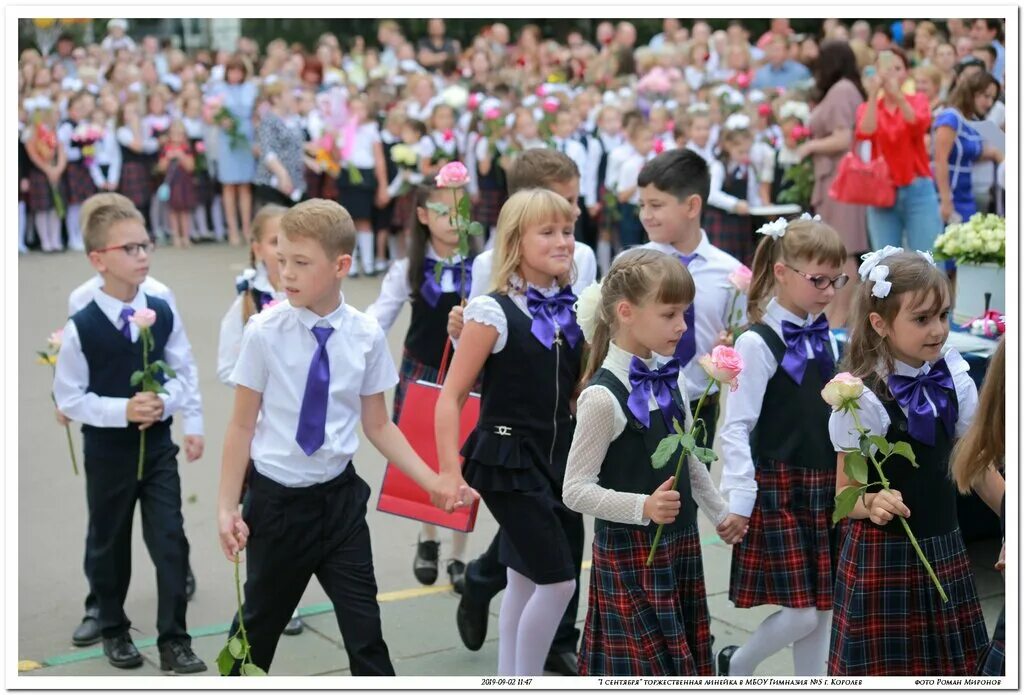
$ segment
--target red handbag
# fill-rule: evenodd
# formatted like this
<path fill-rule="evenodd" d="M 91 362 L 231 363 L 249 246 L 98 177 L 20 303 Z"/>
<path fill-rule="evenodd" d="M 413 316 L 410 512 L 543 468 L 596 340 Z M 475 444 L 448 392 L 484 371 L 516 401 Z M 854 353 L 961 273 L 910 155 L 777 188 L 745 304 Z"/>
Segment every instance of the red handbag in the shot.
<path fill-rule="evenodd" d="M 474 528 L 480 500 L 467 507 L 462 507 L 449 514 L 431 503 L 428 493 L 419 487 L 393 463 L 388 462 L 386 468 L 377 507 L 379 511 L 463 532 L 470 532 Z M 408 384 L 398 426 L 415 451 L 434 472 L 439 470 L 436 443 L 434 413 L 447 365 L 451 345 L 450 340 L 446 344 L 437 384 L 422 380 Z M 480 395 L 471 393 L 464 404 L 460 416 L 459 442 L 460 448 L 477 423 L 480 409 Z"/>
<path fill-rule="evenodd" d="M 896 199 L 896 187 L 892 180 L 888 165 L 883 157 L 877 156 L 866 162 L 851 150 L 840 161 L 836 175 L 829 189 L 829 196 L 838 201 L 849 204 L 886 208 L 894 206 Z"/>

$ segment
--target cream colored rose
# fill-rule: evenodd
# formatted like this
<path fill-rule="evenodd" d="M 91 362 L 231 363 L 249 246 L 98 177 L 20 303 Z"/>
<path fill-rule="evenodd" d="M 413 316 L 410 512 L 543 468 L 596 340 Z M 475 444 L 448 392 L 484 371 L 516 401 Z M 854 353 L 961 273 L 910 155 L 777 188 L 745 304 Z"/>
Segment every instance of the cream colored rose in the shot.
<path fill-rule="evenodd" d="M 836 410 L 842 409 L 848 404 L 857 400 L 863 392 L 864 386 L 862 380 L 847 372 L 843 372 L 836 375 L 824 388 L 821 393 L 824 400 Z"/>

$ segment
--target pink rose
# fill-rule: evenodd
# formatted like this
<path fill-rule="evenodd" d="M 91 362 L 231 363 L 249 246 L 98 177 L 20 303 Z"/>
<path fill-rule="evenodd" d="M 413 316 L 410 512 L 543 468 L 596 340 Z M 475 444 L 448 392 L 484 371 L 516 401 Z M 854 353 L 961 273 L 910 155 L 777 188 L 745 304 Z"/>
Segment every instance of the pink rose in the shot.
<path fill-rule="evenodd" d="M 443 134 L 443 140 L 446 142 L 451 142 L 454 138 L 454 133 L 452 129 L 446 129 Z"/>
<path fill-rule="evenodd" d="M 264 311 L 273 307 L 280 303 L 280 300 L 276 299 L 272 299 L 264 305 L 262 310 Z"/>
<path fill-rule="evenodd" d="M 197 141 L 195 145 L 195 149 L 196 153 L 201 154 L 205 154 L 205 145 L 203 141 Z"/>
<path fill-rule="evenodd" d="M 545 113 L 549 114 L 553 114 L 560 108 L 560 103 L 558 99 L 554 97 L 548 97 L 543 100 L 542 104 L 542 108 Z"/>
<path fill-rule="evenodd" d="M 487 120 L 495 120 L 501 117 L 501 111 L 497 108 L 491 108 L 484 112 L 484 118 Z"/>
<path fill-rule="evenodd" d="M 657 154 L 661 154 L 665 149 L 665 145 L 663 140 L 659 138 L 659 139 L 654 140 L 652 147 L 653 151 Z"/>
<path fill-rule="evenodd" d="M 698 361 L 711 379 L 723 385 L 729 385 L 731 390 L 735 391 L 738 386 L 738 377 L 744 367 L 742 356 L 733 348 L 721 345 L 714 348 L 711 354 L 702 356 Z"/>
<path fill-rule="evenodd" d="M 136 310 L 130 320 L 137 325 L 140 329 L 149 328 L 154 325 L 157 318 L 155 311 L 148 308 Z"/>
<path fill-rule="evenodd" d="M 483 98 L 483 94 L 476 92 L 469 95 L 467 102 L 467 107 L 471 110 L 475 110 L 479 105 Z"/>
<path fill-rule="evenodd" d="M 62 345 L 63 328 L 51 333 L 48 339 L 48 344 L 52 351 L 59 351 Z"/>
<path fill-rule="evenodd" d="M 770 104 L 766 103 L 761 103 L 758 107 L 758 115 L 765 118 L 769 117 L 772 113 L 772 108 Z"/>
<path fill-rule="evenodd" d="M 469 178 L 469 173 L 464 164 L 458 161 L 453 161 L 443 166 L 435 178 L 436 185 L 440 188 L 461 188 L 467 185 Z"/>
<path fill-rule="evenodd" d="M 540 84 L 542 85 L 538 85 L 535 91 L 536 96 L 542 98 L 547 95 L 547 90 L 545 84 Z"/>
<path fill-rule="evenodd" d="M 752 272 L 746 265 L 741 265 L 728 275 L 728 280 L 733 287 L 739 292 L 744 294 L 748 293 L 752 278 Z"/>
<path fill-rule="evenodd" d="M 736 83 L 738 87 L 742 89 L 746 89 L 750 85 L 751 81 L 750 75 L 746 72 L 742 72 L 737 75 L 736 79 Z"/>

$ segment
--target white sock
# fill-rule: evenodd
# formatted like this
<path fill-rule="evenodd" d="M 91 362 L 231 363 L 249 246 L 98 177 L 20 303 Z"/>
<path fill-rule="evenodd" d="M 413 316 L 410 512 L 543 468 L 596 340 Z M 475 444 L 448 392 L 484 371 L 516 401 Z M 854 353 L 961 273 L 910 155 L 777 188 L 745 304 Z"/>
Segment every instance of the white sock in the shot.
<path fill-rule="evenodd" d="M 730 660 L 729 676 L 746 676 L 753 675 L 754 670 L 764 659 L 796 641 L 809 635 L 818 625 L 817 611 L 812 608 L 797 609 L 791 608 L 783 608 L 764 620 L 747 642 L 734 652 Z"/>
<path fill-rule="evenodd" d="M 26 241 L 28 221 L 27 207 L 24 201 L 20 201 L 18 205 L 18 246 L 19 252 L 23 252 L 27 251 Z"/>
<path fill-rule="evenodd" d="M 68 205 L 67 211 L 68 247 L 73 250 L 79 251 L 84 249 L 80 224 L 80 214 L 82 206 L 81 204 Z"/>
<path fill-rule="evenodd" d="M 56 210 L 51 210 L 46 213 L 49 226 L 49 234 L 52 248 L 58 252 L 63 249 L 63 243 L 61 234 L 62 228 L 61 219 Z"/>
<path fill-rule="evenodd" d="M 518 642 L 518 632 L 523 611 L 537 587 L 531 580 L 507 567 L 507 582 L 499 612 L 499 631 L 497 676 L 516 676 L 516 654 Z"/>
<path fill-rule="evenodd" d="M 606 240 L 598 240 L 597 245 L 597 262 L 601 277 L 606 276 L 610 267 L 612 258 L 610 241 Z"/>
<path fill-rule="evenodd" d="M 205 206 L 200 205 L 195 210 L 193 216 L 194 219 L 193 234 L 201 238 L 205 238 L 209 236 L 209 231 L 207 223 L 206 212 Z"/>
<path fill-rule="evenodd" d="M 361 230 L 356 233 L 357 247 L 363 273 L 370 274 L 374 271 L 374 236 L 372 231 L 365 230 Z"/>
<path fill-rule="evenodd" d="M 214 197 L 211 206 L 211 211 L 214 228 L 214 233 L 217 241 L 224 241 L 226 235 L 225 218 L 223 209 L 222 196 L 218 195 Z"/>
<path fill-rule="evenodd" d="M 457 531 L 452 531 L 452 543 L 450 557 L 453 560 L 457 560 L 466 563 L 466 557 L 468 545 L 468 534 Z"/>
<path fill-rule="evenodd" d="M 436 526 L 424 523 L 421 526 L 419 537 L 419 542 L 428 541 L 438 541 L 438 530 Z"/>
<path fill-rule="evenodd" d="M 162 206 L 158 196 L 154 193 L 150 201 L 150 221 L 154 237 L 159 238 L 163 238 L 166 232 L 161 215 L 162 210 Z"/>
<path fill-rule="evenodd" d="M 50 251 L 60 249 L 59 230 L 59 219 L 54 211 L 48 211 L 38 212 L 34 213 L 36 232 L 39 238 L 41 247 L 43 251 Z M 51 218 L 56 218 L 57 222 L 56 227 L 57 232 L 55 240 L 52 230 Z"/>
<path fill-rule="evenodd" d="M 809 635 L 793 642 L 794 676 L 827 676 L 827 664 L 830 641 L 832 618 L 832 611 L 817 611 L 817 625 Z"/>
<path fill-rule="evenodd" d="M 387 243 L 388 247 L 389 259 L 393 262 L 399 259 L 399 253 L 398 236 L 389 233 Z"/>
<path fill-rule="evenodd" d="M 575 579 L 551 584 L 537 585 L 533 593 L 522 612 L 518 628 L 515 660 L 517 676 L 543 676 L 543 666 L 559 624 L 575 590 Z"/>

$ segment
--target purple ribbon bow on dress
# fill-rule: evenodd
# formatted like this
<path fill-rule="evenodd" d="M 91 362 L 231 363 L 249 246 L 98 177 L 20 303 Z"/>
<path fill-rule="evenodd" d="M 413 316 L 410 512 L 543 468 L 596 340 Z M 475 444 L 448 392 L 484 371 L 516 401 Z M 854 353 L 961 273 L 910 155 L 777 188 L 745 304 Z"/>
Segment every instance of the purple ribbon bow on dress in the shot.
<path fill-rule="evenodd" d="M 528 288 L 526 295 L 528 312 L 533 316 L 531 332 L 544 346 L 550 349 L 555 342 L 556 330 L 559 328 L 573 348 L 582 338 L 581 330 L 576 322 L 573 307 L 577 299 L 570 286 L 565 286 L 558 293 L 549 297 L 533 287 Z"/>
<path fill-rule="evenodd" d="M 640 358 L 633 356 L 630 363 L 629 380 L 632 389 L 627 400 L 627 404 L 631 413 L 647 429 L 650 425 L 650 413 L 648 404 L 652 394 L 657 404 L 670 434 L 674 430 L 672 422 L 673 418 L 677 419 L 682 427 L 685 423 L 685 418 L 672 397 L 672 388 L 677 387 L 680 367 L 678 359 L 672 358 L 660 367 L 653 370 L 649 369 Z"/>
<path fill-rule="evenodd" d="M 423 264 L 424 272 L 424 279 L 420 287 L 420 295 L 432 308 L 436 308 L 443 291 L 441 286 L 435 274 L 436 265 L 440 262 L 426 257 Z M 458 265 L 443 265 L 442 274 L 450 273 L 457 292 L 463 297 L 469 294 L 471 286 L 471 268 L 468 263 L 464 266 Z M 459 280 L 455 281 L 458 275 Z"/>
<path fill-rule="evenodd" d="M 955 397 L 950 398 L 949 390 L 955 392 L 954 382 L 945 359 L 939 359 L 928 373 L 912 377 L 894 374 L 889 376 L 887 381 L 889 388 L 899 405 L 907 410 L 909 434 L 915 439 L 931 447 L 935 444 L 936 432 L 936 419 L 942 420 L 948 434 L 952 438 L 955 432 L 955 425 L 958 415 L 958 403 Z M 928 400 L 934 405 L 938 418 L 933 412 Z"/>
<path fill-rule="evenodd" d="M 829 335 L 829 325 L 826 317 L 822 315 L 809 326 L 800 326 L 788 321 L 782 321 L 782 329 L 786 350 L 780 366 L 797 384 L 801 384 L 805 372 L 807 361 L 805 345 L 805 338 L 809 340 L 818 368 L 823 380 L 828 381 L 834 374 L 834 362 Z"/>

